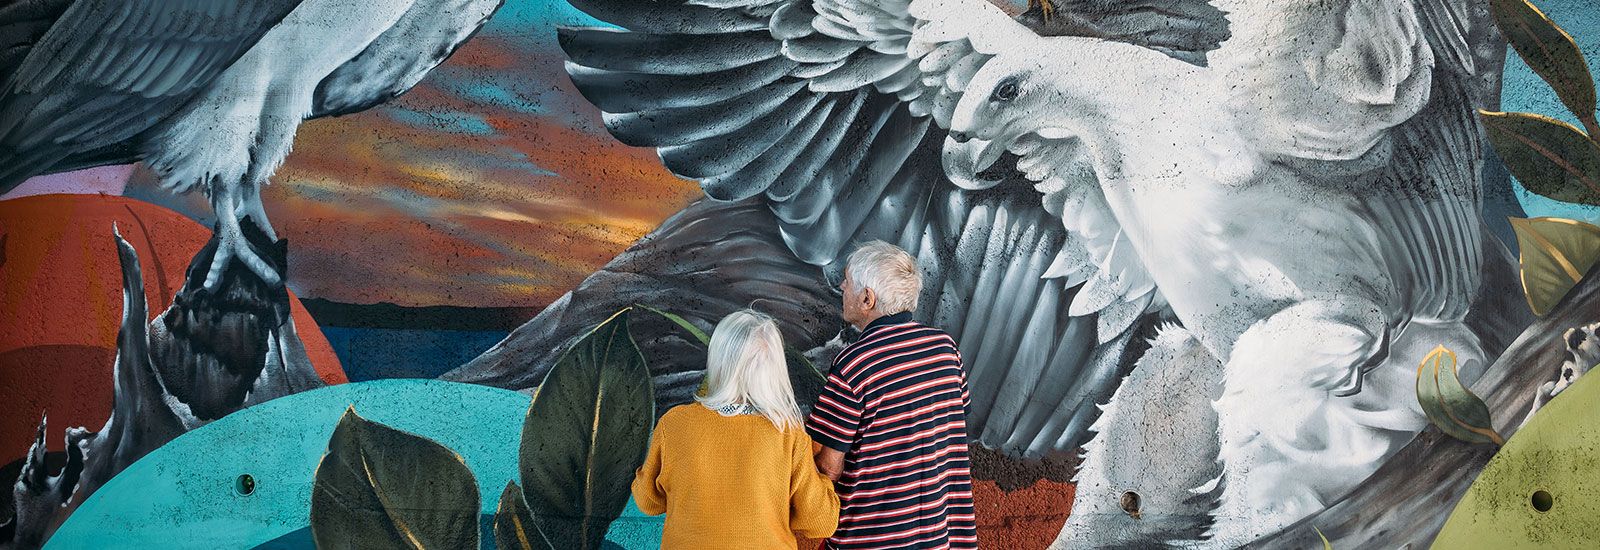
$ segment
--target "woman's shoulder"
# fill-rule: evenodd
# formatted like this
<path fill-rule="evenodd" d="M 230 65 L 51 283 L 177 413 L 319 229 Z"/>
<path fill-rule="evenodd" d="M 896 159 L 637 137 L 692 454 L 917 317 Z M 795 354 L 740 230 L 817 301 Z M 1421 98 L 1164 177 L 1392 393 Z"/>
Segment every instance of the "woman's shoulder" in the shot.
<path fill-rule="evenodd" d="M 674 406 L 667 411 L 661 418 L 658 424 L 658 430 L 661 426 L 670 425 L 681 425 L 702 423 L 709 415 L 714 415 L 713 411 L 696 401 Z"/>
<path fill-rule="evenodd" d="M 694 400 L 689 402 L 671 407 L 661 418 L 662 422 L 670 418 L 677 420 L 690 418 L 698 415 L 699 410 L 706 410 L 704 406 Z"/>

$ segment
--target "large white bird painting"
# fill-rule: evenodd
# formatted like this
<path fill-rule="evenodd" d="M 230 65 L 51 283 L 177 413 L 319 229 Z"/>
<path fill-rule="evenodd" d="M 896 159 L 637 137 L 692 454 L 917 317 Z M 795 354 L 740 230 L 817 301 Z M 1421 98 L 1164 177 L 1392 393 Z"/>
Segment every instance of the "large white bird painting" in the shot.
<path fill-rule="evenodd" d="M 1427 424 L 1414 395 L 1415 365 L 1435 345 L 1454 350 L 1469 381 L 1499 352 L 1483 342 L 1503 340 L 1468 321 L 1475 303 L 1495 302 L 1481 282 L 1493 248 L 1480 211 L 1482 138 L 1473 108 L 1483 92 L 1478 39 L 1488 24 L 1480 7 L 1444 0 L 1046 1 L 1018 18 L 983 0 L 691 0 L 683 3 L 572 0 L 573 6 L 622 28 L 567 29 L 561 37 L 573 81 L 624 143 L 656 147 L 668 169 L 699 181 L 712 199 L 762 201 L 797 259 L 832 270 L 852 243 L 876 237 L 898 243 L 922 258 L 929 283 L 919 316 L 956 334 L 971 372 L 970 434 L 981 442 L 1026 456 L 1076 448 L 1131 361 L 1150 347 L 1137 330 L 1163 319 L 1182 324 L 1163 340 L 1197 344 L 1222 372 L 1212 442 L 1221 477 L 1186 489 L 1218 492 L 1204 531 L 1145 541 L 1233 548 L 1288 526 L 1343 497 Z M 1061 545 L 1109 544 L 1068 524 Z"/>
<path fill-rule="evenodd" d="M 44 0 L 12 3 L 0 9 L 5 51 L 0 63 L 0 193 L 35 175 L 144 160 L 175 193 L 198 189 L 207 194 L 217 216 L 220 244 L 205 285 L 213 289 L 227 264 L 236 258 L 268 284 L 281 284 L 281 276 L 251 250 L 240 231 L 245 218 L 275 239 L 259 197 L 260 190 L 288 155 L 302 120 L 362 111 L 405 92 L 473 35 L 504 0 Z"/>

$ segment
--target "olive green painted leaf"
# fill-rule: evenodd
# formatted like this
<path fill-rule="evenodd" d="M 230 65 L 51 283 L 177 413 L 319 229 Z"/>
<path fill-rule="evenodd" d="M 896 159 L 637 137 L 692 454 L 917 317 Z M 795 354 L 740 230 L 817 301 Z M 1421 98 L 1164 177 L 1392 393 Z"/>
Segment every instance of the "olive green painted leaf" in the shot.
<path fill-rule="evenodd" d="M 539 530 L 527 506 L 522 490 L 513 482 L 508 482 L 501 496 L 493 523 L 497 550 L 540 550 L 547 549 L 554 550 L 554 546 Z"/>
<path fill-rule="evenodd" d="M 1491 14 L 1502 33 L 1517 52 L 1535 72 L 1551 86 L 1566 107 L 1581 120 L 1594 121 L 1596 106 L 1596 90 L 1581 51 L 1570 36 L 1527 0 L 1490 0 Z"/>
<path fill-rule="evenodd" d="M 524 495 L 536 525 L 556 548 L 588 550 L 601 548 L 608 525 L 620 515 L 628 500 L 633 475 L 645 458 L 654 417 L 652 382 L 642 355 L 628 332 L 628 308 L 601 324 L 562 355 L 537 389 L 524 422 L 519 462 Z"/>
<path fill-rule="evenodd" d="M 1503 444 L 1502 438 L 1493 430 L 1489 411 L 1485 403 L 1462 385 L 1457 376 L 1456 354 L 1439 345 L 1419 365 L 1416 387 L 1419 402 L 1428 420 L 1448 435 L 1472 443 L 1488 443 Z"/>
<path fill-rule="evenodd" d="M 1530 191 L 1557 200 L 1567 202 L 1600 205 L 1600 148 L 1576 128 L 1562 121 L 1535 114 L 1479 111 L 1495 150 L 1513 175 Z"/>
<path fill-rule="evenodd" d="M 1323 545 L 1323 550 L 1332 550 L 1332 546 L 1330 542 L 1320 530 L 1319 528 L 1313 527 L 1317 534 Z"/>
<path fill-rule="evenodd" d="M 318 548 L 361 549 L 440 549 L 477 548 L 479 544 L 479 521 L 480 499 L 475 478 L 460 456 L 437 442 L 361 418 L 352 407 L 343 415 L 330 438 L 327 451 L 318 466 L 312 490 L 310 518 L 313 537 Z"/>
<path fill-rule="evenodd" d="M 1600 227 L 1569 219 L 1543 217 L 1527 219 L 1510 218 L 1520 249 L 1521 279 L 1527 300 L 1533 312 L 1542 316 L 1552 309 L 1600 259 Z"/>
<path fill-rule="evenodd" d="M 1600 380 L 1593 372 L 1578 378 L 1540 409 L 1499 448 L 1464 495 L 1460 497 L 1431 547 L 1440 550 L 1468 549 L 1559 548 L 1595 548 L 1600 538 L 1600 522 L 1595 522 L 1595 511 L 1600 509 L 1600 468 L 1596 467 L 1596 450 L 1600 447 Z"/>
<path fill-rule="evenodd" d="M 691 323 L 681 316 L 653 307 L 642 305 L 636 307 L 658 314 L 679 326 L 691 334 L 703 346 L 708 346 L 710 338 L 708 334 Z"/>

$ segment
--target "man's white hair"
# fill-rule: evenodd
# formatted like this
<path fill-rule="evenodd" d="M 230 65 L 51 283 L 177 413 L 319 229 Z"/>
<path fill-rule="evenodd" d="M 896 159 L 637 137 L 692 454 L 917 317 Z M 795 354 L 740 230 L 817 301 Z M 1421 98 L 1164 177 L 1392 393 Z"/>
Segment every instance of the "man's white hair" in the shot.
<path fill-rule="evenodd" d="M 849 256 L 846 266 L 846 273 L 853 290 L 871 289 L 877 297 L 874 312 L 880 315 L 889 315 L 916 310 L 922 287 L 922 279 L 920 270 L 915 259 L 903 249 L 882 241 L 871 241 L 859 247 Z"/>

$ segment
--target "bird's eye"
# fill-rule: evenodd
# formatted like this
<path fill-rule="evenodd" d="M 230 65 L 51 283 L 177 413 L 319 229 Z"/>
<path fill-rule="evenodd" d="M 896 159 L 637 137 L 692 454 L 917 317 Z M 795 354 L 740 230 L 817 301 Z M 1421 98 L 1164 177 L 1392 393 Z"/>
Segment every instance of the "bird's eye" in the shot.
<path fill-rule="evenodd" d="M 1001 82 L 994 90 L 991 97 L 992 101 L 1002 102 L 1014 100 L 1018 95 L 1019 91 L 1019 87 L 1016 79 L 1008 79 Z"/>

